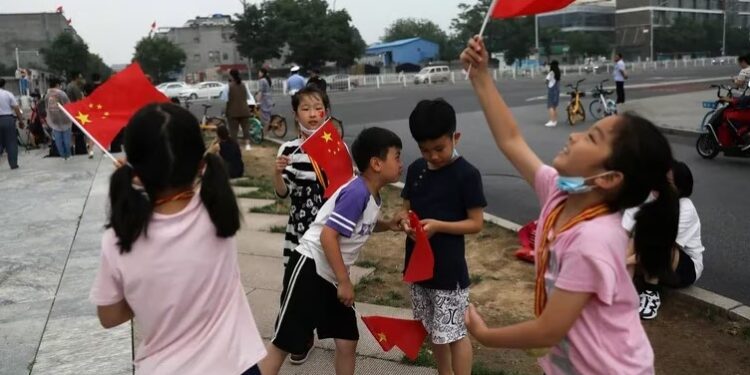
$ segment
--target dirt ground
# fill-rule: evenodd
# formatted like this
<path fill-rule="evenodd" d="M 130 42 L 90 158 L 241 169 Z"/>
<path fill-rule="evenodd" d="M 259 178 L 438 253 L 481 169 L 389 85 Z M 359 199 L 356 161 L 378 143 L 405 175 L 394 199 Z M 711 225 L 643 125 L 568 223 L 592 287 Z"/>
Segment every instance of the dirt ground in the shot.
<path fill-rule="evenodd" d="M 750 374 L 750 323 L 730 317 L 727 313 L 677 293 L 665 293 L 662 298 L 663 302 L 657 319 L 643 322 L 655 353 L 657 374 Z M 533 265 L 517 260 L 513 255 L 518 245 L 516 234 L 486 222 L 481 234 L 467 236 L 466 252 L 472 284 L 470 298 L 491 326 L 506 325 L 533 318 Z M 366 267 L 375 267 L 375 272 L 356 287 L 356 301 L 409 308 L 411 304 L 407 285 L 401 281 L 404 258 L 404 235 L 391 233 L 373 235 L 363 249 L 357 264 Z M 535 357 L 543 351 L 504 350 L 485 348 L 475 343 L 474 348 L 475 362 L 482 370 L 475 373 L 490 374 L 540 374 Z M 265 143 L 244 154 L 246 173 L 254 181 L 270 179 L 277 146 Z M 383 215 L 388 217 L 400 207 L 399 189 L 389 187 L 382 192 Z"/>

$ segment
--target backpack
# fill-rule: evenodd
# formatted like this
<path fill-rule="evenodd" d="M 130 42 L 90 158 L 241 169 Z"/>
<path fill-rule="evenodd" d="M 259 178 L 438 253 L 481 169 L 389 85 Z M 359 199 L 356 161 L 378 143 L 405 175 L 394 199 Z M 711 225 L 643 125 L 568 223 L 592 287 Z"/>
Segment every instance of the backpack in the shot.
<path fill-rule="evenodd" d="M 45 110 L 47 117 L 47 121 L 57 125 L 69 124 L 71 121 L 58 106 L 60 99 L 59 93 L 52 93 L 45 98 L 46 106 Z"/>

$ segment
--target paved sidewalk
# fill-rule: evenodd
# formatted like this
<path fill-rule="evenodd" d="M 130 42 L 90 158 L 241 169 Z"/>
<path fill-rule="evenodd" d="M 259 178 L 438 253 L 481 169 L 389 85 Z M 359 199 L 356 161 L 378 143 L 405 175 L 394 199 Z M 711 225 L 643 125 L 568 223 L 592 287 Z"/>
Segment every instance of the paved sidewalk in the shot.
<path fill-rule="evenodd" d="M 702 101 L 716 101 L 716 90 L 708 90 L 672 95 L 660 96 L 634 100 L 626 102 L 622 108 L 626 111 L 634 111 L 643 116 L 653 121 L 657 126 L 669 131 L 686 134 L 694 134 L 700 132 L 702 119 L 710 109 L 702 108 Z"/>
<path fill-rule="evenodd" d="M 99 325 L 94 306 L 88 302 L 88 293 L 98 266 L 101 236 L 105 219 L 109 179 L 113 167 L 109 160 L 98 155 L 93 161 L 83 156 L 77 156 L 66 162 L 58 158 L 43 158 L 45 151 L 37 150 L 19 154 L 19 169 L 11 172 L 6 164 L 0 165 L 0 222 L 4 223 L 0 236 L 0 366 L 0 375 L 33 374 L 132 374 L 132 349 L 134 340 L 131 323 L 106 331 Z M 262 335 L 267 341 L 272 335 L 273 323 L 278 309 L 283 269 L 281 254 L 283 235 L 270 233 L 270 226 L 286 224 L 286 216 L 248 213 L 251 207 L 266 205 L 272 201 L 240 199 L 245 224 L 237 235 L 242 281 Z M 400 363 L 402 355 L 397 349 L 385 354 L 360 322 L 361 339 L 358 348 L 357 374 L 435 374 L 433 369 L 408 366 Z M 298 366 L 285 365 L 281 374 L 333 374 L 333 341 L 316 342 L 317 347 L 306 364 Z M 410 317 L 410 310 L 362 304 L 358 304 L 358 311 L 365 315 L 377 314 L 398 317 Z M 355 267 L 352 274 L 356 280 L 372 271 Z"/>

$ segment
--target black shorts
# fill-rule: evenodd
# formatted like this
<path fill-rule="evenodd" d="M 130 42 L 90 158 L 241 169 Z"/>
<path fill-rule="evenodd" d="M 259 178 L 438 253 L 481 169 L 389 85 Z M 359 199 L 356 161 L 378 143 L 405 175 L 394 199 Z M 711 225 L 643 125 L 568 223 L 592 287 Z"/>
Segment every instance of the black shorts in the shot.
<path fill-rule="evenodd" d="M 664 280 L 660 280 L 660 284 L 662 284 L 674 288 L 685 288 L 695 283 L 696 277 L 695 265 L 689 255 L 684 252 L 681 248 L 678 248 L 679 256 L 678 264 L 675 270 L 665 277 Z"/>
<path fill-rule="evenodd" d="M 355 341 L 359 339 L 356 314 L 353 308 L 347 307 L 338 300 L 337 293 L 337 287 L 321 277 L 317 273 L 314 259 L 305 256 L 293 250 L 290 256 L 288 264 L 285 269 L 279 315 L 277 316 L 272 343 L 281 350 L 291 353 L 304 353 L 308 348 L 309 343 L 313 336 L 313 331 L 317 330 L 318 338 L 323 339 L 329 338 L 350 340 Z"/>

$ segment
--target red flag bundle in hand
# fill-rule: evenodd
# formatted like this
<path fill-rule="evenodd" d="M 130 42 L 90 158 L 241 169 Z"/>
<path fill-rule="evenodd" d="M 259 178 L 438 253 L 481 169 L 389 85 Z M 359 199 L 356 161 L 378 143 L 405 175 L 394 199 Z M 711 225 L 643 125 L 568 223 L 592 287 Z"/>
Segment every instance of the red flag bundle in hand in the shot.
<path fill-rule="evenodd" d="M 101 85 L 89 96 L 79 101 L 67 104 L 63 107 L 73 119 L 79 124 L 101 145 L 108 149 L 112 141 L 135 113 L 144 106 L 156 102 L 169 102 L 168 98 L 154 87 L 146 77 L 138 64 L 134 63 L 122 71 L 114 75 Z"/>
<path fill-rule="evenodd" d="M 377 316 L 362 316 L 361 318 L 373 336 L 384 351 L 389 351 L 395 346 L 402 350 L 406 356 L 412 360 L 416 360 L 421 346 L 427 334 L 426 330 L 420 321 L 416 320 L 402 319 Z"/>
<path fill-rule="evenodd" d="M 311 158 L 320 182 L 325 188 L 324 197 L 328 198 L 340 187 L 350 180 L 353 176 L 352 160 L 346 147 L 332 121 L 329 119 L 307 139 L 300 146 Z M 318 168 L 324 172 L 327 179 L 323 177 Z"/>
<path fill-rule="evenodd" d="M 492 3 L 496 6 L 491 10 L 491 16 L 496 19 L 509 18 L 542 13 L 551 12 L 565 7 L 572 3 L 575 0 L 500 0 Z"/>
<path fill-rule="evenodd" d="M 429 240 L 421 224 L 418 216 L 413 211 L 409 211 L 409 226 L 414 229 L 415 242 L 403 279 L 406 282 L 412 283 L 432 279 L 434 270 L 434 257 Z"/>

